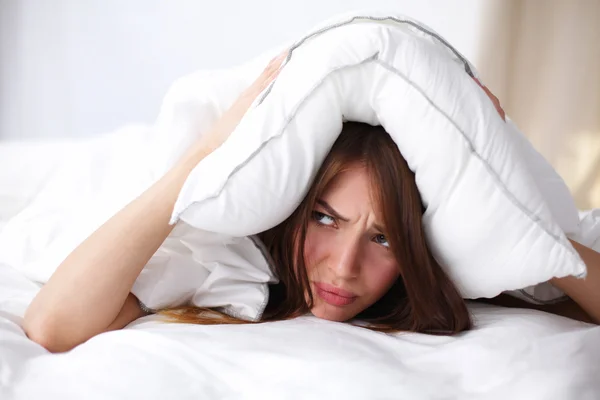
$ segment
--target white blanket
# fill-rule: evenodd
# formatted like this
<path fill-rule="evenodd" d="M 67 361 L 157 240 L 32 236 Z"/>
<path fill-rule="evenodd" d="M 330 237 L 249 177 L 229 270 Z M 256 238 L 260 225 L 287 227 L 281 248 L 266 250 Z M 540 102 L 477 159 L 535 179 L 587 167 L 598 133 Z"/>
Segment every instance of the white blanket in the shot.
<path fill-rule="evenodd" d="M 153 126 L 134 125 L 123 127 L 107 134 L 75 141 L 0 144 L 0 217 L 14 215 L 0 230 L 0 262 L 12 267 L 36 282 L 46 282 L 65 258 L 82 242 L 107 220 L 140 194 L 158 178 L 152 171 Z M 157 309 L 191 303 L 200 307 L 214 307 L 237 317 L 252 320 L 260 319 L 268 298 L 268 283 L 275 280 L 263 252 L 261 243 L 248 237 L 233 237 L 195 229 L 182 222 L 178 224 L 149 261 L 133 285 L 132 293 L 149 308 Z"/>
<path fill-rule="evenodd" d="M 384 335 L 348 325 L 306 317 L 284 322 L 238 326 L 203 326 L 161 323 L 155 315 L 138 320 L 123 330 L 99 335 L 67 353 L 54 355 L 26 338 L 20 326 L 26 308 L 40 287 L 7 265 L 0 265 L 0 400 L 61 399 L 307 399 L 325 398 L 364 399 L 594 399 L 600 392 L 600 328 L 568 319 L 530 310 L 506 309 L 478 304 L 471 305 L 476 329 L 458 337 L 435 337 L 417 334 Z M 6 168 L 19 166 L 21 172 L 35 160 L 45 155 L 48 166 L 60 158 L 47 153 L 48 144 L 27 146 L 28 153 L 15 152 L 15 145 L 0 147 L 0 177 L 5 185 L 0 194 L 0 230 L 4 220 L 23 207 L 43 183 L 45 171 L 29 169 L 25 180 L 15 180 Z"/>

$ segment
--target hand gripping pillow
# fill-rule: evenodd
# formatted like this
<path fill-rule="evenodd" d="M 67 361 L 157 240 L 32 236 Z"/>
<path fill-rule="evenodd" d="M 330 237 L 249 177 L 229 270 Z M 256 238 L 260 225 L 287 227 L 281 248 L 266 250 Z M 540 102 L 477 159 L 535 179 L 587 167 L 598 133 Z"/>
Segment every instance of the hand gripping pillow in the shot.
<path fill-rule="evenodd" d="M 82 242 L 102 224 L 151 185 L 155 178 L 152 174 L 155 161 L 151 156 L 152 128 L 123 128 L 111 134 L 70 143 L 48 143 L 45 150 L 61 154 L 62 162 L 56 162 L 54 156 L 35 160 L 37 168 L 47 169 L 44 185 L 21 211 L 9 220 L 0 231 L 0 262 L 12 266 L 34 281 L 43 283 L 47 281 L 61 262 Z M 134 284 L 132 291 L 147 307 L 157 309 L 190 303 L 201 307 L 215 307 L 234 316 L 251 320 L 259 320 L 268 299 L 268 283 L 275 280 L 260 242 L 251 237 L 238 237 L 202 231 L 191 227 L 182 221 L 174 229 L 147 264 Z M 37 143 L 34 147 L 38 156 L 43 153 Z M 28 152 L 28 146 L 23 143 L 21 150 Z"/>
<path fill-rule="evenodd" d="M 587 269 L 563 233 L 578 230 L 577 211 L 565 185 L 510 121 L 503 121 L 485 94 L 471 78 L 476 74 L 468 61 L 431 29 L 404 17 L 373 13 L 343 15 L 324 24 L 295 43 L 277 79 L 257 100 L 227 141 L 197 165 L 186 181 L 175 206 L 171 222 L 182 220 L 199 229 L 236 236 L 252 235 L 276 225 L 290 215 L 305 195 L 319 167 L 341 130 L 343 121 L 350 120 L 382 125 L 394 140 L 413 171 L 426 209 L 423 222 L 431 249 L 466 298 L 491 297 L 505 290 L 520 289 L 546 281 L 552 277 L 585 276 Z M 159 133 L 159 141 L 185 143 L 189 135 L 205 130 L 234 99 L 258 74 L 270 57 L 262 57 L 241 67 L 227 71 L 197 74 L 176 83 L 167 97 L 161 114 L 164 126 L 172 127 Z"/>

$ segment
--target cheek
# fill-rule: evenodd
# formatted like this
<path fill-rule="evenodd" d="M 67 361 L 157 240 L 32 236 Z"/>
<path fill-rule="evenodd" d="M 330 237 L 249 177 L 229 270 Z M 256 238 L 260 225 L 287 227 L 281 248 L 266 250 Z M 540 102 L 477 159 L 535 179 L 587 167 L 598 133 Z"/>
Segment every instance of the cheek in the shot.
<path fill-rule="evenodd" d="M 363 283 L 367 292 L 373 296 L 378 298 L 384 295 L 387 291 L 400 276 L 399 268 L 395 260 L 385 259 L 386 260 L 381 260 L 371 263 L 371 266 L 365 270 L 363 277 Z"/>
<path fill-rule="evenodd" d="M 315 268 L 328 254 L 328 244 L 332 240 L 328 236 L 328 232 L 324 229 L 319 229 L 313 226 L 309 226 L 307 230 L 306 241 L 304 247 L 304 256 L 308 272 Z"/>

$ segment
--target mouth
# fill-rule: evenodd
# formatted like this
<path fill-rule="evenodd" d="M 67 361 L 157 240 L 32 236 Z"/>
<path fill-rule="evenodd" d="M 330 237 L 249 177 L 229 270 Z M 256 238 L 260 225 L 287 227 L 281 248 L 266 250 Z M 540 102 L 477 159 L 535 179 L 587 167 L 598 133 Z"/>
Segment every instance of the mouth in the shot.
<path fill-rule="evenodd" d="M 322 300 L 331 305 L 338 306 L 344 306 L 348 305 L 352 303 L 356 300 L 358 296 L 353 293 L 336 287 L 328 284 L 317 282 L 313 282 L 316 289 L 316 293 Z"/>

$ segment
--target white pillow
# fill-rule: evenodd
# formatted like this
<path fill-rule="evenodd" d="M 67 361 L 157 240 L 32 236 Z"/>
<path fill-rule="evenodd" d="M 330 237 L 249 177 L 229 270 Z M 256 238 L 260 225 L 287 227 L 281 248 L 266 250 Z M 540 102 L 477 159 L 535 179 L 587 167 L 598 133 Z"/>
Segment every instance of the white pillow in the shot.
<path fill-rule="evenodd" d="M 61 262 L 86 238 L 103 223 L 141 193 L 155 181 L 155 158 L 151 158 L 154 130 L 146 127 L 125 127 L 113 133 L 85 140 L 47 144 L 43 148 L 57 153 L 37 160 L 37 169 L 53 168 L 44 176 L 45 182 L 30 199 L 29 204 L 7 222 L 0 232 L 0 262 L 11 266 L 32 280 L 43 283 L 47 281 Z M 180 222 L 150 260 L 135 282 L 132 291 L 148 308 L 157 309 L 190 303 L 198 306 L 219 308 L 232 316 L 258 321 L 268 300 L 268 283 L 275 280 L 260 243 L 251 237 L 234 238 L 228 235 L 204 232 Z M 19 145 L 26 159 L 28 152 L 37 156 L 40 152 L 40 144 Z M 23 173 L 19 178 L 31 181 L 31 174 Z M 56 154 L 63 158 L 61 162 L 56 162 Z M 14 196 L 22 196 L 15 188 Z M 22 187 L 32 186 L 21 183 Z"/>
<path fill-rule="evenodd" d="M 476 72 L 468 61 L 431 29 L 405 17 L 379 13 L 359 13 L 341 16 L 325 23 L 295 43 L 277 79 L 256 102 L 227 141 L 193 170 L 181 191 L 172 215 L 172 223 L 181 220 L 199 229 L 236 236 L 251 235 L 272 227 L 290 215 L 305 195 L 316 172 L 339 133 L 344 119 L 382 125 L 389 132 L 413 171 L 426 209 L 423 220 L 430 248 L 466 298 L 492 297 L 505 290 L 518 289 L 566 275 L 586 276 L 585 266 L 564 235 L 563 230 L 576 231 L 578 227 L 577 211 L 564 183 L 536 152 L 512 123 L 503 121 L 485 94 L 472 79 Z M 172 125 L 185 127 L 161 132 L 163 143 L 175 137 L 183 143 L 190 133 L 204 130 L 258 74 L 277 49 L 241 67 L 218 73 L 203 73 L 176 82 L 163 108 L 163 117 L 193 115 L 194 119 Z"/>

